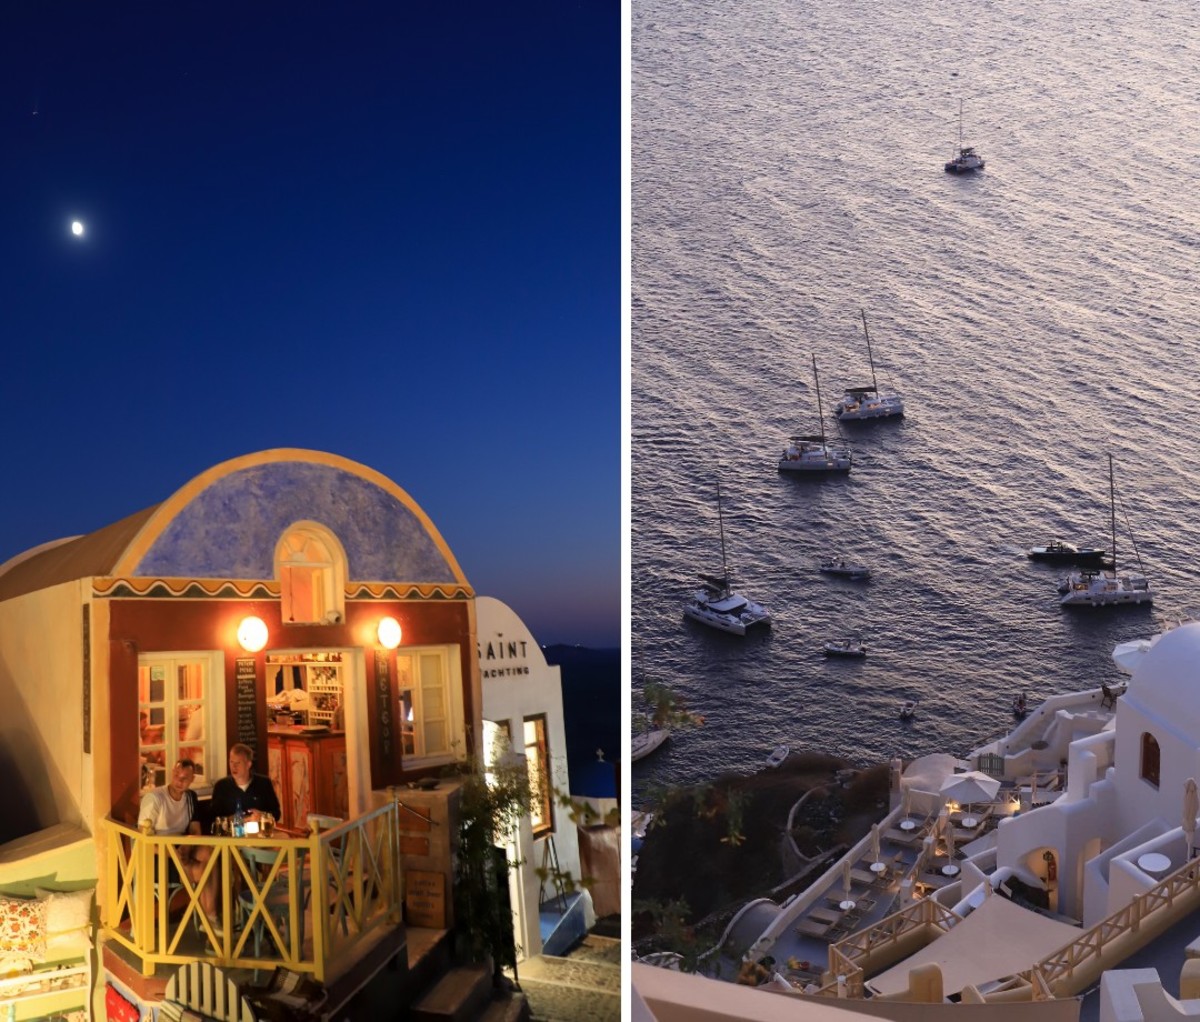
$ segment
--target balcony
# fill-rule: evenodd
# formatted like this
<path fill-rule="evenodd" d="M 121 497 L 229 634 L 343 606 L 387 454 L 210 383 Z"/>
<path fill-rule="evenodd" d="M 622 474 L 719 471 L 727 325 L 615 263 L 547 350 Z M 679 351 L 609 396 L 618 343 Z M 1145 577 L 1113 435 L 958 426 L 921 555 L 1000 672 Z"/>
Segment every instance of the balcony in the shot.
<path fill-rule="evenodd" d="M 101 935 L 108 946 L 150 978 L 158 966 L 204 961 L 227 969 L 266 970 L 285 968 L 327 984 L 348 972 L 380 941 L 401 928 L 402 893 L 397 803 L 391 800 L 376 810 L 327 830 L 314 823 L 308 836 L 203 837 L 152 835 L 109 819 L 102 824 L 106 834 L 105 870 L 101 882 Z M 208 856 L 195 881 L 184 867 L 184 857 Z M 202 893 L 208 891 L 213 900 L 211 913 L 204 910 Z"/>

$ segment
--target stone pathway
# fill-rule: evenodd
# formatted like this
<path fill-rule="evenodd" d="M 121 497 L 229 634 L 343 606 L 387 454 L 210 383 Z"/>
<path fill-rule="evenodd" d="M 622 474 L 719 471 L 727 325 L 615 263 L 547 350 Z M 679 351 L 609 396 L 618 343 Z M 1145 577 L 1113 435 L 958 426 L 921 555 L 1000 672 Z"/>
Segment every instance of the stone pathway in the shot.
<path fill-rule="evenodd" d="M 621 976 L 622 946 L 619 940 L 589 934 L 567 957 L 540 956 L 522 963 L 518 968 L 519 983 L 528 1000 L 534 1022 L 621 1022 Z"/>

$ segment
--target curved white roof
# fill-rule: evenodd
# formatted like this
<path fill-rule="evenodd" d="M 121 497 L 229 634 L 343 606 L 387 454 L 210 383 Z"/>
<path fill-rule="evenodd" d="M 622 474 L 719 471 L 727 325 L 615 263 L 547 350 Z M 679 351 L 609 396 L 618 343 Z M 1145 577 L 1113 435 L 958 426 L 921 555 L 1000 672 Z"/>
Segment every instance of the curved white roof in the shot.
<path fill-rule="evenodd" d="M 1200 745 L 1200 656 L 1200 622 L 1189 622 L 1165 632 L 1140 655 L 1133 671 L 1133 682 L 1125 698 L 1146 711 L 1170 722 L 1179 730 L 1196 737 Z"/>

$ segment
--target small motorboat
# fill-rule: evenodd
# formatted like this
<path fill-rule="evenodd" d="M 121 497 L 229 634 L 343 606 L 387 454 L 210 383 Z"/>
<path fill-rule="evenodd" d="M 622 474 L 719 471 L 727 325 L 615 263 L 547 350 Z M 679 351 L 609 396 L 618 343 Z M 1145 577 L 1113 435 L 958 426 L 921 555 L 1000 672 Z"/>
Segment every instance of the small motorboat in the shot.
<path fill-rule="evenodd" d="M 867 579 L 870 575 L 870 569 L 864 565 L 848 562 L 844 559 L 833 559 L 822 561 L 819 566 L 820 573 L 854 579 Z"/>
<path fill-rule="evenodd" d="M 916 711 L 917 703 L 915 700 L 907 700 L 902 703 L 899 713 L 900 719 L 906 720 L 914 717 Z"/>
<path fill-rule="evenodd" d="M 780 745 L 774 749 L 767 759 L 767 765 L 771 768 L 778 768 L 788 757 L 790 753 L 790 747 L 787 745 Z"/>
<path fill-rule="evenodd" d="M 1101 548 L 1082 548 L 1056 540 L 1042 546 L 1031 547 L 1027 552 L 1027 557 L 1031 560 L 1054 564 L 1065 564 L 1106 568 L 1111 567 L 1111 563 L 1106 557 L 1107 552 Z"/>
<path fill-rule="evenodd" d="M 1014 714 L 1018 717 L 1023 718 L 1029 713 L 1025 694 L 1022 692 L 1013 697 L 1012 704 L 1012 709 Z"/>
<path fill-rule="evenodd" d="M 653 728 L 649 730 L 632 736 L 630 747 L 630 761 L 635 762 L 649 755 L 658 749 L 667 739 L 670 733 L 668 728 Z"/>
<path fill-rule="evenodd" d="M 861 641 L 858 637 L 850 637 L 844 640 L 831 641 L 824 644 L 823 651 L 827 657 L 861 658 L 866 656 L 866 650 Z"/>

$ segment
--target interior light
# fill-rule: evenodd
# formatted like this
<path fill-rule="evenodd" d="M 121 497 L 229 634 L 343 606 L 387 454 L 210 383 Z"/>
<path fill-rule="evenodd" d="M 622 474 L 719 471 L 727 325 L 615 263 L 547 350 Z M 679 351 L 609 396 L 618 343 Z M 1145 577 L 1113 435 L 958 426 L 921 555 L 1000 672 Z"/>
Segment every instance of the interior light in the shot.
<path fill-rule="evenodd" d="M 385 617 L 379 621 L 377 632 L 380 645 L 387 649 L 396 649 L 401 642 L 402 632 L 400 624 L 393 617 Z"/>
<path fill-rule="evenodd" d="M 239 645 L 248 652 L 257 652 L 263 649 L 267 643 L 268 633 L 265 623 L 259 617 L 249 616 L 241 620 L 238 627 L 237 636 Z"/>

